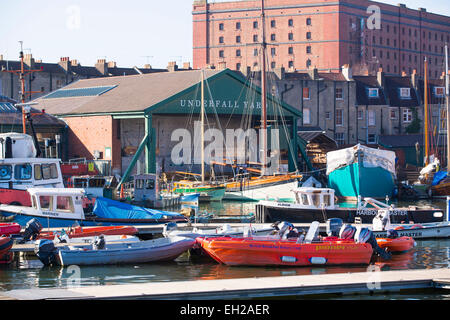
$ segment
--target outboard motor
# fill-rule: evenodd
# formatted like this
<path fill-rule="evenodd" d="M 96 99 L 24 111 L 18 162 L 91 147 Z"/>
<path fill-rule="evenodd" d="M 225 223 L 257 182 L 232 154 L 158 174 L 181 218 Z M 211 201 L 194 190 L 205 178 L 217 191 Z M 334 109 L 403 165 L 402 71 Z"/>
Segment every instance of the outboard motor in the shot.
<path fill-rule="evenodd" d="M 326 221 L 326 231 L 327 235 L 331 237 L 332 236 L 338 237 L 339 236 L 339 232 L 343 224 L 343 220 L 339 218 L 331 218 Z"/>
<path fill-rule="evenodd" d="M 105 249 L 105 245 L 106 243 L 103 235 L 99 235 L 101 236 L 95 237 L 93 244 L 93 249 L 96 250 L 101 250 Z"/>
<path fill-rule="evenodd" d="M 30 240 L 36 240 L 37 237 L 42 229 L 42 224 L 35 218 L 34 218 L 27 222 L 23 235 L 23 239 L 19 243 L 24 243 Z"/>
<path fill-rule="evenodd" d="M 374 233 L 369 229 L 367 228 L 361 228 L 359 229 L 358 229 L 355 235 L 355 241 L 358 243 L 368 243 L 372 246 L 374 253 L 375 253 L 385 260 L 387 260 L 391 259 L 391 254 L 385 250 L 384 250 L 378 246 Z"/>
<path fill-rule="evenodd" d="M 58 251 L 53 242 L 53 241 L 45 239 L 41 239 L 36 242 L 34 250 L 35 253 L 39 259 L 45 266 L 56 265 L 58 264 Z"/>
<path fill-rule="evenodd" d="M 356 228 L 353 226 L 349 224 L 344 224 L 340 229 L 339 234 L 339 238 L 349 240 L 353 239 L 354 236 L 356 232 Z"/>
<path fill-rule="evenodd" d="M 163 234 L 166 238 L 168 236 L 170 231 L 178 229 L 177 228 L 177 224 L 174 222 L 168 222 L 170 223 L 166 223 L 163 228 Z"/>

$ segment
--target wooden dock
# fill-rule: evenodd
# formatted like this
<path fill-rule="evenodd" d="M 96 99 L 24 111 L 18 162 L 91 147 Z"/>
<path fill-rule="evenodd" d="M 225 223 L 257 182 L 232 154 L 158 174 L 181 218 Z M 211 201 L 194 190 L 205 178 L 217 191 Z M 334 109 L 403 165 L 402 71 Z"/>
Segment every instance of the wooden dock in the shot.
<path fill-rule="evenodd" d="M 122 299 L 191 300 L 248 299 L 311 296 L 334 295 L 369 294 L 414 291 L 428 289 L 450 289 L 450 269 L 446 268 L 436 269 L 397 271 L 373 271 L 354 273 L 270 277 L 235 279 L 206 280 L 163 282 L 152 282 L 140 284 L 113 285 L 60 288 L 39 288 L 15 290 L 0 293 L 0 299 L 35 300 L 71 300 Z"/>

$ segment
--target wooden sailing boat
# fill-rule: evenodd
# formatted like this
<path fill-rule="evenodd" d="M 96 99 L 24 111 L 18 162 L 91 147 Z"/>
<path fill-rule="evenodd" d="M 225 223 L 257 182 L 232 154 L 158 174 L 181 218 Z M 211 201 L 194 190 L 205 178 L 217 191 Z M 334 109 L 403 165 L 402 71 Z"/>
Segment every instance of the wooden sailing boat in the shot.
<path fill-rule="evenodd" d="M 225 193 L 225 186 L 220 184 L 209 184 L 205 182 L 205 162 L 204 139 L 204 116 L 205 112 L 204 107 L 204 72 L 205 71 L 201 70 L 201 138 L 201 174 L 190 173 L 182 172 L 176 172 L 178 173 L 191 176 L 192 177 L 201 177 L 201 181 L 194 180 L 188 180 L 186 179 L 174 182 L 174 187 L 173 192 L 178 193 L 185 195 L 191 195 L 199 192 L 199 202 L 217 201 L 221 201 Z"/>
<path fill-rule="evenodd" d="M 445 48 L 445 88 L 446 110 L 447 137 L 447 169 L 446 171 L 447 177 L 437 184 L 430 187 L 430 195 L 434 197 L 445 197 L 450 195 L 450 179 L 449 175 L 450 169 L 450 142 L 449 127 L 450 123 L 449 112 L 449 90 L 448 57 L 448 47 L 446 43 Z"/>
<path fill-rule="evenodd" d="M 262 41 L 261 46 L 262 51 L 261 74 L 261 121 L 262 135 L 261 139 L 262 143 L 261 160 L 261 170 L 249 168 L 244 168 L 246 171 L 260 173 L 259 176 L 252 177 L 249 175 L 237 177 L 231 181 L 225 183 L 226 189 L 224 199 L 229 200 L 240 200 L 244 201 L 251 200 L 255 201 L 267 199 L 270 200 L 285 200 L 289 201 L 294 199 L 294 193 L 291 191 L 298 186 L 298 179 L 303 177 L 296 172 L 276 175 L 266 175 L 267 153 L 267 114 L 266 71 L 266 65 L 265 56 L 267 44 L 265 38 L 265 23 L 264 0 L 261 0 Z"/>

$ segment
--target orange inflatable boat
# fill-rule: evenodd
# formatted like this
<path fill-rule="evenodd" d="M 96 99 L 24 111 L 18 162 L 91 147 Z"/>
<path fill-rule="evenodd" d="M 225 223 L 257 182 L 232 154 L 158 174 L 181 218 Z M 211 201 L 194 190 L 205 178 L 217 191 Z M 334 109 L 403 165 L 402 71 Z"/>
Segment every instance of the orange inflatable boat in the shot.
<path fill-rule="evenodd" d="M 2 235 L 6 235 L 19 234 L 21 230 L 21 226 L 17 223 L 0 223 L 0 236 Z"/>
<path fill-rule="evenodd" d="M 136 227 L 132 226 L 110 226 L 88 227 L 79 227 L 70 228 L 66 231 L 65 231 L 69 238 L 92 237 L 102 235 L 135 235 L 138 231 Z M 60 232 L 48 231 L 50 232 L 40 232 L 40 233 L 37 239 L 46 239 L 53 240 L 56 235 L 60 235 Z"/>
<path fill-rule="evenodd" d="M 389 252 L 396 253 L 409 251 L 411 249 L 415 246 L 415 242 L 413 238 L 405 236 L 401 236 L 403 237 L 393 238 L 376 238 L 377 243 L 380 248 L 384 249 L 388 248 Z"/>
<path fill-rule="evenodd" d="M 271 238 L 257 237 L 236 238 L 224 237 L 217 238 L 197 238 L 197 242 L 205 252 L 218 262 L 227 265 L 272 266 L 300 266 L 323 265 L 332 265 L 369 264 L 373 253 L 373 249 L 371 245 L 367 243 L 357 243 L 352 240 L 345 240 L 325 241 L 309 243 L 297 243 L 296 239 L 292 240 L 283 240 Z"/>

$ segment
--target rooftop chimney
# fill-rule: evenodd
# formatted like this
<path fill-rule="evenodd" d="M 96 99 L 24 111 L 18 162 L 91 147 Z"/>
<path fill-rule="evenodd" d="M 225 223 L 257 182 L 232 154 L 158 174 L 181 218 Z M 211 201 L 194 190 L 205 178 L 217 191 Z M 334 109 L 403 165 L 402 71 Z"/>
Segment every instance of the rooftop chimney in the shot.
<path fill-rule="evenodd" d="M 108 67 L 109 68 L 116 68 L 116 62 L 112 61 L 111 61 L 107 63 Z"/>
<path fill-rule="evenodd" d="M 152 69 L 152 66 L 149 64 L 145 64 L 143 68 L 146 69 Z"/>
<path fill-rule="evenodd" d="M 178 67 L 175 61 L 170 61 L 168 64 L 167 69 L 169 72 L 173 72 L 178 70 Z"/>
<path fill-rule="evenodd" d="M 379 68 L 379 69 L 377 73 L 377 82 L 380 87 L 384 87 L 384 73 L 382 68 Z"/>
<path fill-rule="evenodd" d="M 415 69 L 413 69 L 411 76 L 411 83 L 414 88 L 417 88 L 417 79 L 418 75 L 417 74 L 417 70 Z"/>
<path fill-rule="evenodd" d="M 308 73 L 312 80 L 316 80 L 319 79 L 318 69 L 315 67 L 312 69 L 308 69 Z"/>
<path fill-rule="evenodd" d="M 30 69 L 34 69 L 34 61 L 35 63 L 33 56 L 32 58 L 32 54 L 24 54 L 24 62 Z"/>
<path fill-rule="evenodd" d="M 402 77 L 406 77 L 407 75 L 408 74 L 404 71 L 406 70 L 402 70 L 401 75 Z"/>
<path fill-rule="evenodd" d="M 190 62 L 184 62 L 183 65 L 183 69 L 188 70 L 190 70 L 191 69 Z"/>
<path fill-rule="evenodd" d="M 70 64 L 69 57 L 61 57 L 59 63 L 58 63 L 67 73 L 70 69 Z"/>
<path fill-rule="evenodd" d="M 0 54 L 0 61 L 1 61 L 5 60 L 3 58 L 3 54 Z"/>
<path fill-rule="evenodd" d="M 280 68 L 276 68 L 273 70 L 275 74 L 278 78 L 278 79 L 283 80 L 285 77 L 285 69 L 282 65 Z"/>
<path fill-rule="evenodd" d="M 71 66 L 79 66 L 80 65 L 78 61 L 79 60 L 73 59 L 75 60 L 71 60 L 70 63 Z"/>
<path fill-rule="evenodd" d="M 95 63 L 95 67 L 101 74 L 105 76 L 108 75 L 108 66 L 106 62 L 106 59 L 98 59 L 96 65 Z"/>
<path fill-rule="evenodd" d="M 353 80 L 352 69 L 349 64 L 346 64 L 342 66 L 341 71 L 342 75 L 344 76 L 347 81 L 349 81 Z"/>

